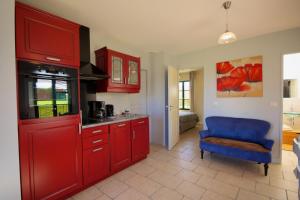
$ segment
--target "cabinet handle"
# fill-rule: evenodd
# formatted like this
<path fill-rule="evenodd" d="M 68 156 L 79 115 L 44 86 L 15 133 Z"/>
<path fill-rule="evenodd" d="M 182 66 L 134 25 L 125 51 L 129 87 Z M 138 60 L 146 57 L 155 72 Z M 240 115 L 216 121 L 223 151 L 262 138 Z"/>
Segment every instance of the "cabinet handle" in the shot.
<path fill-rule="evenodd" d="M 93 152 L 101 151 L 103 148 L 96 148 L 98 149 L 94 149 Z"/>
<path fill-rule="evenodd" d="M 119 124 L 118 127 L 122 127 L 127 125 L 126 124 Z"/>
<path fill-rule="evenodd" d="M 47 60 L 56 61 L 58 62 L 62 60 L 60 58 L 50 57 L 46 57 Z"/>
<path fill-rule="evenodd" d="M 94 144 L 99 143 L 103 141 L 101 138 L 100 140 L 96 140 L 92 142 Z"/>
<path fill-rule="evenodd" d="M 82 131 L 81 127 L 81 123 L 79 123 L 78 127 L 79 125 L 79 134 L 80 136 Z"/>
<path fill-rule="evenodd" d="M 96 130 L 92 132 L 92 134 L 101 133 L 103 131 L 101 130 Z"/>
<path fill-rule="evenodd" d="M 137 123 L 142 124 L 146 121 L 141 121 Z"/>

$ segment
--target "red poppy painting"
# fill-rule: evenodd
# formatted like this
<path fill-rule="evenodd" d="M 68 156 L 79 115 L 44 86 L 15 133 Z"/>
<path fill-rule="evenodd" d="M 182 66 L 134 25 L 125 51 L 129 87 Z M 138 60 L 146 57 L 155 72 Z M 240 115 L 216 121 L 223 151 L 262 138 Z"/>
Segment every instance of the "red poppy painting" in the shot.
<path fill-rule="evenodd" d="M 262 61 L 262 56 L 253 56 L 255 57 L 250 57 L 228 61 L 220 62 L 216 64 L 217 80 L 217 97 L 259 97 L 263 96 L 263 84 Z"/>

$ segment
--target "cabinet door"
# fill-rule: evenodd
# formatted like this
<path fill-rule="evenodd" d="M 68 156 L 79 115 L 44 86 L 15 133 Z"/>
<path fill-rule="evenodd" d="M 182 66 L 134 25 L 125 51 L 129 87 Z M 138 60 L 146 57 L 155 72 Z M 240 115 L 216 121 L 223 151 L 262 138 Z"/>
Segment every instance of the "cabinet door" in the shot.
<path fill-rule="evenodd" d="M 123 122 L 125 123 L 120 123 L 111 125 L 110 128 L 110 135 L 111 155 L 111 169 L 112 173 L 116 172 L 130 165 L 131 161 L 131 141 L 130 126 L 130 122 Z"/>
<path fill-rule="evenodd" d="M 74 192 L 82 186 L 82 151 L 81 138 L 79 134 L 79 119 L 75 120 L 70 120 L 66 121 L 62 120 L 54 122 L 28 125 L 21 125 L 19 128 L 20 152 L 21 175 L 22 191 L 22 199 L 25 200 L 52 199 L 59 199 L 70 193 Z"/>
<path fill-rule="evenodd" d="M 132 89 L 128 91 L 131 92 L 138 92 L 140 88 L 140 59 L 135 57 L 129 56 L 128 55 L 126 61 L 127 67 L 126 65 L 127 70 L 126 72 L 127 76 L 126 80 L 127 88 Z"/>
<path fill-rule="evenodd" d="M 79 58 L 79 25 L 60 18 L 20 3 L 16 3 L 16 54 L 17 58 L 41 61 L 43 62 L 59 64 L 78 67 L 80 63 Z"/>
<path fill-rule="evenodd" d="M 83 157 L 83 162 L 84 180 L 84 184 L 87 185 L 91 184 L 104 178 L 109 175 L 109 148 L 108 144 L 99 146 L 86 150 L 84 150 Z"/>
<path fill-rule="evenodd" d="M 142 119 L 132 121 L 132 158 L 133 162 L 135 162 L 146 157 L 149 152 L 149 126 L 148 119 L 146 118 Z"/>
<path fill-rule="evenodd" d="M 114 88 L 125 88 L 125 77 L 125 58 L 123 54 L 114 51 L 108 50 L 108 72 L 110 76 L 109 83 L 109 87 Z"/>

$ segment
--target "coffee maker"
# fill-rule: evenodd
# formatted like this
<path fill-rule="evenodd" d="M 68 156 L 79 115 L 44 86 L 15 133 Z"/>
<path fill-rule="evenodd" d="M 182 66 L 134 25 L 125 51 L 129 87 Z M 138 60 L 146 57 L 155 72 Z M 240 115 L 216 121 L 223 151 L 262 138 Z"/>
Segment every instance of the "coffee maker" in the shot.
<path fill-rule="evenodd" d="M 88 114 L 89 112 L 89 118 L 96 119 L 102 119 L 106 117 L 105 106 L 105 102 L 103 101 L 88 101 L 89 110 Z"/>
<path fill-rule="evenodd" d="M 111 104 L 107 104 L 105 107 L 106 112 L 106 116 L 109 117 L 113 117 L 114 115 L 114 106 Z"/>

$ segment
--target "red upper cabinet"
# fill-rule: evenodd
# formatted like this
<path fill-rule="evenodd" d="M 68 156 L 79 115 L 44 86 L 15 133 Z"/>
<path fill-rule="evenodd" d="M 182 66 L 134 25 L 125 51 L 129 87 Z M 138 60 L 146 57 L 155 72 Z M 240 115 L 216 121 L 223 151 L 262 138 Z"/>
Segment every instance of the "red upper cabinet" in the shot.
<path fill-rule="evenodd" d="M 113 92 L 134 93 L 138 93 L 140 89 L 140 58 L 131 56 L 115 51 L 108 49 L 105 47 L 95 51 L 96 57 L 96 64 L 99 68 L 111 77 L 108 79 L 99 81 L 97 88 L 98 92 Z"/>
<path fill-rule="evenodd" d="M 16 58 L 21 59 L 34 60 L 48 63 L 52 63 L 74 67 L 79 67 L 80 63 L 79 36 L 79 25 L 55 16 L 40 10 L 35 9 L 26 5 L 16 2 Z"/>
<path fill-rule="evenodd" d="M 46 123 L 19 125 L 19 137 L 20 157 L 22 192 L 22 199 L 25 200 L 52 199 L 61 199 L 72 192 L 76 191 L 82 187 L 82 152 L 81 137 L 79 134 L 79 117 L 70 117 L 75 119 L 55 121 Z"/>
<path fill-rule="evenodd" d="M 131 56 L 127 56 L 126 62 L 125 67 L 126 65 L 126 85 L 129 90 L 134 91 L 139 91 L 140 89 L 140 58 L 135 57 Z"/>
<path fill-rule="evenodd" d="M 146 157 L 149 152 L 149 123 L 148 118 L 141 118 L 143 119 L 139 119 L 131 121 L 132 131 L 132 161 L 135 162 L 142 159 Z"/>
<path fill-rule="evenodd" d="M 110 125 L 110 134 L 111 160 L 111 172 L 114 173 L 130 165 L 131 163 L 131 139 L 130 126 L 130 122 L 123 122 L 119 123 Z"/>

